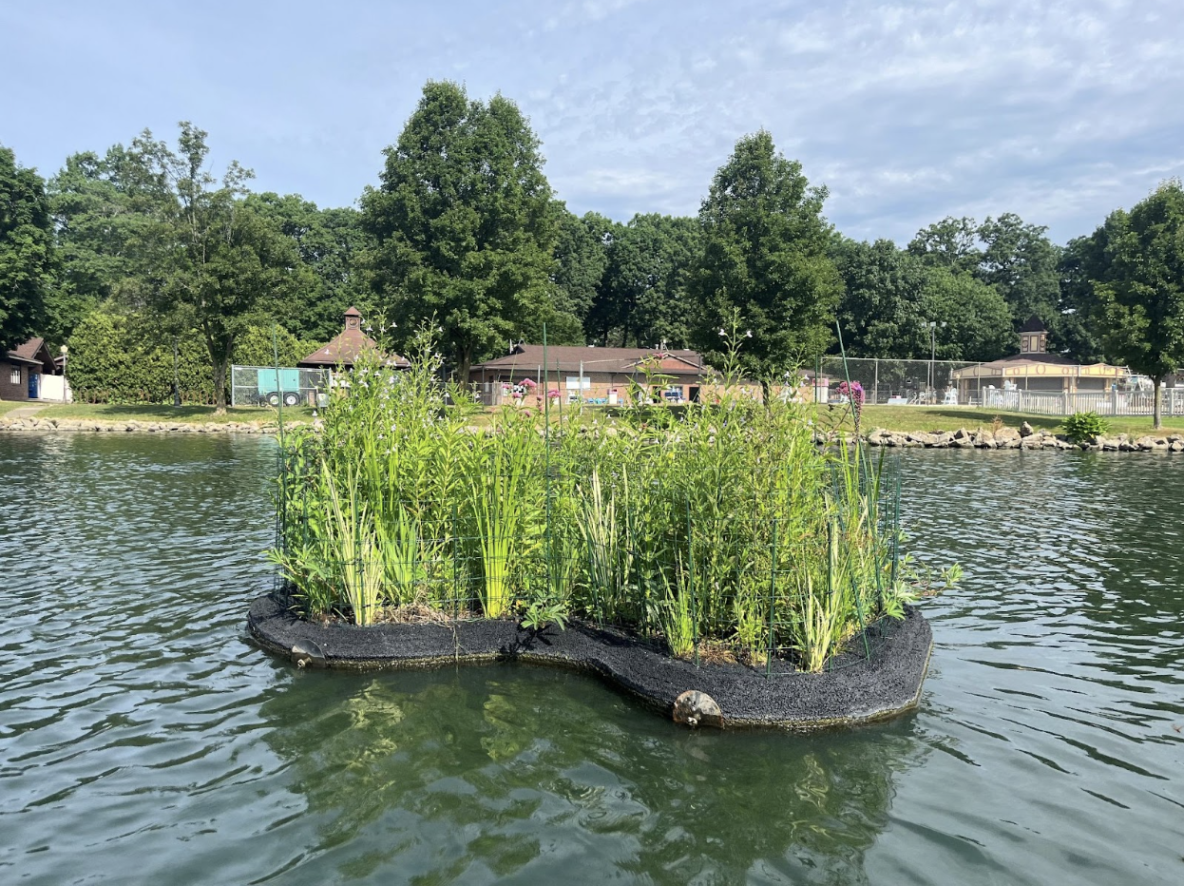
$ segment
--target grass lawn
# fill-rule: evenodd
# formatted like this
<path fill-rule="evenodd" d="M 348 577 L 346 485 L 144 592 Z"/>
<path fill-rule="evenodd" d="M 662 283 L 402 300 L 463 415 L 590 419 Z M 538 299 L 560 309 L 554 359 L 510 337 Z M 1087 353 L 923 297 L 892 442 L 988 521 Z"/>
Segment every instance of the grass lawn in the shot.
<path fill-rule="evenodd" d="M 1017 429 L 1026 420 L 1034 429 L 1060 433 L 1063 416 L 1041 415 L 1029 415 L 995 410 L 964 407 L 920 406 L 877 406 L 864 407 L 861 423 L 864 432 L 877 428 L 894 431 L 953 431 L 963 428 L 970 430 L 991 428 L 997 416 L 1005 426 Z M 1104 417 L 1109 424 L 1108 434 L 1148 435 L 1154 433 L 1151 417 L 1119 417 Z M 1166 434 L 1184 432 L 1184 416 L 1164 416 L 1162 432 Z M 848 412 L 841 427 L 851 430 L 852 422 L 848 408 L 836 406 L 820 423 L 825 424 L 838 420 L 839 409 Z"/>
<path fill-rule="evenodd" d="M 265 407 L 228 407 L 225 415 L 215 416 L 213 406 L 125 405 L 85 404 L 52 405 L 37 413 L 38 418 L 107 420 L 112 421 L 174 422 L 197 423 L 256 422 L 260 423 L 276 421 L 278 409 Z M 304 407 L 285 407 L 283 411 L 285 420 L 302 421 L 311 419 L 311 409 Z"/>
<path fill-rule="evenodd" d="M 1036 430 L 1061 433 L 1062 416 L 1031 415 L 965 407 L 921 406 L 866 406 L 863 413 L 862 428 L 865 432 L 878 428 L 893 431 L 954 431 L 960 428 L 970 430 L 991 428 L 997 416 L 1008 427 L 1017 429 L 1025 420 Z M 212 406 L 131 405 L 104 405 L 70 404 L 47 406 L 35 414 L 40 418 L 83 419 L 118 421 L 213 423 L 238 422 L 276 422 L 278 409 L 266 407 L 233 407 L 223 416 L 214 416 Z M 550 410 L 551 424 L 575 422 L 584 425 L 595 421 L 602 425 L 614 425 L 617 409 L 598 406 L 574 411 L 565 405 L 562 409 L 554 407 Z M 1107 417 L 1110 427 L 1108 433 L 1139 436 L 1153 433 L 1151 417 Z M 843 405 L 820 409 L 819 427 L 834 427 L 850 431 L 853 427 L 849 409 Z M 284 407 L 285 421 L 311 421 L 312 411 L 309 407 Z M 1162 434 L 1184 433 L 1184 416 L 1164 416 Z M 477 427 L 488 426 L 494 410 L 484 409 L 472 416 L 470 423 Z M 20 401 L 0 401 L 0 416 L 27 403 Z"/>

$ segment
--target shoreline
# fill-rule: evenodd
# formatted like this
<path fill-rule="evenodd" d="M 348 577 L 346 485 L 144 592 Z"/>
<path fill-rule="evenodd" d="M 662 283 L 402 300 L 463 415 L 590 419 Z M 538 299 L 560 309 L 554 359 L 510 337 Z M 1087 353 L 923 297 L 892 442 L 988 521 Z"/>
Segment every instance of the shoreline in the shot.
<path fill-rule="evenodd" d="M 864 443 L 873 447 L 902 448 L 1138 452 L 1184 453 L 1184 434 L 1176 431 L 1134 435 L 1126 434 L 1102 436 L 1092 443 L 1071 443 L 1065 437 L 1046 430 L 1034 430 L 1026 423 L 1018 430 L 1012 428 L 941 431 L 895 431 L 876 427 L 863 436 Z M 23 417 L 0 416 L 0 432 L 137 433 L 160 434 L 203 434 L 236 433 L 260 435 L 277 435 L 279 426 L 273 421 L 168 421 L 50 418 L 31 415 Z M 821 445 L 834 444 L 838 439 L 832 435 L 816 434 L 815 441 Z M 299 419 L 284 423 L 286 427 L 304 426 L 308 422 Z"/>
<path fill-rule="evenodd" d="M 1075 443 L 1068 441 L 1066 437 L 1042 430 L 1034 430 L 1026 423 L 1018 430 L 1004 427 L 996 431 L 983 429 L 936 432 L 904 431 L 890 431 L 876 427 L 862 437 L 868 445 L 874 447 L 907 448 L 965 449 L 1136 452 L 1160 452 L 1175 453 L 1184 452 L 1184 434 L 1177 432 L 1166 432 L 1136 435 L 1122 434 L 1098 437 L 1091 443 Z"/>
<path fill-rule="evenodd" d="M 40 418 L 35 415 L 24 417 L 0 417 L 0 431 L 33 432 L 133 433 L 167 434 L 172 433 L 195 434 L 238 433 L 264 435 L 274 435 L 278 433 L 278 425 L 271 421 L 167 421 Z M 293 427 L 306 423 L 302 421 L 285 422 L 285 427 Z"/>

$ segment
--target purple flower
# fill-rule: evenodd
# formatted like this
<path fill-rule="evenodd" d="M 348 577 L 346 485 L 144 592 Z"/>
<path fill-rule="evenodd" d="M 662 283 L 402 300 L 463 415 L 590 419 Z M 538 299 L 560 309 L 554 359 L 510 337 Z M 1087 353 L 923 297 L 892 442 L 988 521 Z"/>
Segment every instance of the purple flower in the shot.
<path fill-rule="evenodd" d="M 861 411 L 865 401 L 865 393 L 863 387 L 858 381 L 853 382 L 841 381 L 837 388 L 839 394 L 848 398 L 852 406 L 856 432 L 858 437 L 861 417 Z"/>

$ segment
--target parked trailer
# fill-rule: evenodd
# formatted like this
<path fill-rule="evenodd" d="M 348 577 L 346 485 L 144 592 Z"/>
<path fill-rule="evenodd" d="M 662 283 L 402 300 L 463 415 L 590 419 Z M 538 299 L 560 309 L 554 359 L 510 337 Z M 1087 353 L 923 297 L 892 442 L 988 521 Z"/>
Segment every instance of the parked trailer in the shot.
<path fill-rule="evenodd" d="M 281 401 L 287 406 L 296 406 L 301 400 L 300 370 L 296 369 L 258 369 L 257 389 L 258 403 L 266 403 L 272 406 L 278 406 Z"/>

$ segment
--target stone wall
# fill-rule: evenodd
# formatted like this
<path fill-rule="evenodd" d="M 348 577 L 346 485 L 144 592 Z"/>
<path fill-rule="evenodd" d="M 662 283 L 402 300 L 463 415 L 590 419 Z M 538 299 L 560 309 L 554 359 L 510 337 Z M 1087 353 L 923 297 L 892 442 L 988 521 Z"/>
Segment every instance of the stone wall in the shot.
<path fill-rule="evenodd" d="M 1125 434 L 1098 438 L 1093 443 L 1071 443 L 1063 436 L 1044 431 L 1037 431 L 1025 422 L 1019 430 L 1009 428 L 969 431 L 965 429 L 949 432 L 906 432 L 875 429 L 866 435 L 867 444 L 874 446 L 913 448 L 955 448 L 1049 450 L 1123 451 L 1147 451 L 1184 452 L 1184 436 L 1178 433 L 1131 436 Z"/>
<path fill-rule="evenodd" d="M 274 423 L 228 422 L 160 422 L 131 420 L 125 421 L 110 421 L 87 419 L 67 419 L 39 418 L 35 415 L 22 418 L 0 417 L 0 431 L 41 431 L 97 432 L 120 433 L 129 432 L 152 433 L 194 433 L 198 434 L 223 433 L 275 434 L 278 428 Z M 285 423 L 286 427 L 295 426 L 298 422 Z"/>

